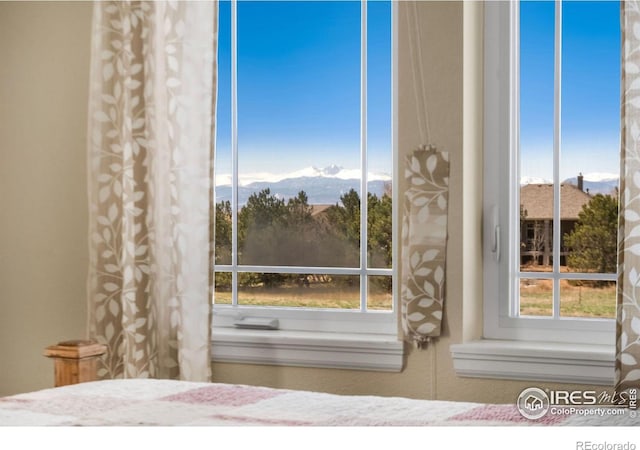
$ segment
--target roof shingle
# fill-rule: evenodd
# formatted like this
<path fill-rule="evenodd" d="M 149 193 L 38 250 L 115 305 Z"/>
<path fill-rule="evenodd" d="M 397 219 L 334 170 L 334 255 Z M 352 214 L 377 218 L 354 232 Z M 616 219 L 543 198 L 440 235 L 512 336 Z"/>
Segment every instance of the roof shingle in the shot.
<path fill-rule="evenodd" d="M 522 207 L 526 212 L 526 219 L 533 220 L 551 219 L 553 216 L 553 184 L 529 184 L 521 187 L 520 194 L 520 203 Z M 575 186 L 570 184 L 561 184 L 561 219 L 578 219 L 578 215 L 584 205 L 588 203 L 592 198 L 590 195 L 582 191 Z"/>

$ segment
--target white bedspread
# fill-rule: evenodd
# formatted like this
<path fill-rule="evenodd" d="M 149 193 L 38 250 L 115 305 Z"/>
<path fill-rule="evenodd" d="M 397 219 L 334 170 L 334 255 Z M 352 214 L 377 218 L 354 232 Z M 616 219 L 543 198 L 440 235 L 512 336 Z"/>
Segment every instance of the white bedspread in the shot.
<path fill-rule="evenodd" d="M 548 415 L 537 421 L 527 420 L 521 416 L 514 405 L 500 405 L 367 396 L 348 396 L 237 385 L 156 380 L 129 379 L 94 382 L 49 389 L 7 397 L 0 398 L 0 424 L 7 426 L 69 426 L 73 425 L 96 426 L 184 426 L 189 425 L 218 426 L 250 425 L 255 426 L 385 426 L 542 425 L 613 425 L 640 426 L 640 419 L 626 409 L 621 415 Z"/>

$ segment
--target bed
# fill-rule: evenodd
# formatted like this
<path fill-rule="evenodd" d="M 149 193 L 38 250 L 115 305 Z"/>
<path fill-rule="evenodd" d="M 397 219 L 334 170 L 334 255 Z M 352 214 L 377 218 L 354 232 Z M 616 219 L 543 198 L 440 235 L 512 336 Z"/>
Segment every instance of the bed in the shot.
<path fill-rule="evenodd" d="M 607 425 L 640 426 L 640 419 L 627 410 L 621 415 L 547 415 L 541 419 L 534 421 L 523 418 L 514 405 L 501 405 L 368 396 L 351 396 L 240 385 L 147 379 L 127 379 L 98 381 L 71 385 L 0 398 L 0 424 L 7 426 L 299 426 L 430 426 L 556 425 L 577 426 Z"/>

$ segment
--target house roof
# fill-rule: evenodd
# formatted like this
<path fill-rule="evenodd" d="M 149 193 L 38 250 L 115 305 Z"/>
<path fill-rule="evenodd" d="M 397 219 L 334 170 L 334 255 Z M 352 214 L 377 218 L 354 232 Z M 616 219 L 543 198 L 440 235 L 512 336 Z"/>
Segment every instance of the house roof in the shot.
<path fill-rule="evenodd" d="M 324 212 L 333 205 L 331 204 L 313 204 L 312 206 L 311 204 L 312 209 L 312 213 L 311 211 L 312 216 L 315 216 Z"/>
<path fill-rule="evenodd" d="M 531 220 L 551 219 L 553 216 L 553 184 L 529 184 L 521 187 L 520 194 L 520 203 L 522 207 L 526 212 L 526 219 Z M 578 215 L 584 205 L 590 201 L 592 197 L 575 186 L 570 184 L 561 184 L 561 219 L 578 219 Z"/>

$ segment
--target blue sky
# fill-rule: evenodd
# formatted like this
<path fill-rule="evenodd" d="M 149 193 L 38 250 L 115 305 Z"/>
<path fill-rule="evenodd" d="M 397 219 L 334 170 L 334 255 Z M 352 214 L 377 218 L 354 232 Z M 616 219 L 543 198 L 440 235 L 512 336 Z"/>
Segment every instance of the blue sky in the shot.
<path fill-rule="evenodd" d="M 359 168 L 360 137 L 360 3 L 350 1 L 308 2 L 242 1 L 238 4 L 238 141 L 240 173 L 266 172 L 283 173 L 311 166 L 324 167 L 335 164 L 350 168 Z M 375 1 L 368 5 L 368 145 L 370 157 L 369 171 L 391 173 L 391 3 Z M 218 102 L 217 107 L 217 173 L 230 173 L 231 83 L 230 3 L 222 1 L 220 5 Z"/>
<path fill-rule="evenodd" d="M 620 88 L 620 7 L 618 1 L 564 1 L 563 5 L 562 90 L 561 179 L 575 176 L 579 172 L 587 173 L 600 172 L 615 173 L 619 172 Z M 522 154 L 521 175 L 552 179 L 554 58 L 553 54 L 554 2 L 522 2 L 521 7 L 521 150 Z"/>
<path fill-rule="evenodd" d="M 360 4 L 352 1 L 305 2 L 285 1 L 239 1 L 238 6 L 238 123 L 239 169 L 241 174 L 259 172 L 284 173 L 310 166 L 323 167 L 333 164 L 355 169 L 359 166 L 360 56 Z M 572 177 L 579 173 L 605 172 L 618 173 L 620 56 L 619 3 L 615 1 L 564 1 L 563 6 L 562 138 L 561 179 Z M 554 1 L 526 1 L 521 4 L 521 175 L 552 179 L 554 57 L 553 53 Z M 371 1 L 368 5 L 368 137 L 370 160 L 369 171 L 391 173 L 391 2 Z M 230 173 L 230 85 L 230 2 L 223 0 L 220 4 L 217 173 Z"/>

